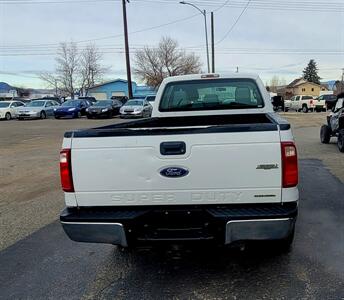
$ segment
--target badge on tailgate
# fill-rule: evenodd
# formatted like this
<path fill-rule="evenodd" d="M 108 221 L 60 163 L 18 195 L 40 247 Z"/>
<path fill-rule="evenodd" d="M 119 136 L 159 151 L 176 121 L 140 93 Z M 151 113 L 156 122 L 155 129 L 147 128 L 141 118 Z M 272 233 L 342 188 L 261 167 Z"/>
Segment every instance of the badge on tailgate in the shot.
<path fill-rule="evenodd" d="M 165 177 L 173 178 L 177 178 L 186 176 L 189 174 L 189 170 L 185 168 L 181 167 L 169 166 L 171 167 L 166 167 L 160 170 L 160 174 Z"/>

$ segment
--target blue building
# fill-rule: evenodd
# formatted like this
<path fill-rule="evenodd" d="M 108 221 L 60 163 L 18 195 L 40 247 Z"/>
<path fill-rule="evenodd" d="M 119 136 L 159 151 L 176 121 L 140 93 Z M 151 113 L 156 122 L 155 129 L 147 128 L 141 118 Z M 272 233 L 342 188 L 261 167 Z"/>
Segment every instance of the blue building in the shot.
<path fill-rule="evenodd" d="M 106 82 L 95 86 L 89 89 L 88 95 L 94 97 L 98 100 L 104 100 L 109 99 L 113 96 L 128 96 L 128 85 L 126 80 L 121 79 L 117 79 L 112 81 Z M 134 82 L 132 82 L 133 97 L 144 97 L 147 95 L 155 94 L 156 92 L 154 88 L 148 86 L 142 85 L 144 86 L 138 85 Z"/>

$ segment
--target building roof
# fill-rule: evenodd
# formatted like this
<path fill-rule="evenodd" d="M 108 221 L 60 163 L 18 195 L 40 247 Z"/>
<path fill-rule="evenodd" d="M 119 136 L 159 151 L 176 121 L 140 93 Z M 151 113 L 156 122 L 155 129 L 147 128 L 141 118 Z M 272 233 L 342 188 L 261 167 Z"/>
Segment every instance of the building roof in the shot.
<path fill-rule="evenodd" d="M 8 84 L 4 82 L 0 82 L 0 91 L 5 92 L 3 91 L 7 92 L 14 89 L 13 87 Z"/>
<path fill-rule="evenodd" d="M 311 82 L 308 81 L 303 78 L 299 78 L 294 80 L 286 87 L 289 88 L 294 88 L 301 85 L 305 84 L 309 84 L 314 85 L 319 87 L 321 85 Z"/>
<path fill-rule="evenodd" d="M 298 78 L 294 80 L 289 84 L 288 83 L 287 88 L 292 88 L 296 86 L 297 84 L 298 86 L 300 82 L 304 82 L 302 83 L 307 82 L 302 78 Z"/>
<path fill-rule="evenodd" d="M 306 81 L 302 82 L 300 82 L 294 85 L 294 87 L 296 87 L 304 84 L 308 84 L 313 85 L 319 87 L 320 87 L 320 85 L 312 82 Z"/>
<path fill-rule="evenodd" d="M 118 82 L 126 83 L 129 81 L 122 79 L 119 78 L 114 80 L 104 82 L 99 84 L 97 84 L 90 88 L 91 89 L 100 87 L 106 85 Z M 135 85 L 136 85 L 136 82 L 132 81 L 132 84 Z"/>

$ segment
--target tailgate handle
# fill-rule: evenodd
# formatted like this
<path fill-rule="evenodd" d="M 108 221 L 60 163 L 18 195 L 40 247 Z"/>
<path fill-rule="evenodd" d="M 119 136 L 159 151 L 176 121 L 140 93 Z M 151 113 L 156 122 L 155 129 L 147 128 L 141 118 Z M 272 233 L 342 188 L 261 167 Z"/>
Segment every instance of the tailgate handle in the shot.
<path fill-rule="evenodd" d="M 186 153 L 186 146 L 185 142 L 181 142 L 175 141 L 177 142 L 164 142 L 160 144 L 160 153 L 163 155 L 182 155 Z"/>

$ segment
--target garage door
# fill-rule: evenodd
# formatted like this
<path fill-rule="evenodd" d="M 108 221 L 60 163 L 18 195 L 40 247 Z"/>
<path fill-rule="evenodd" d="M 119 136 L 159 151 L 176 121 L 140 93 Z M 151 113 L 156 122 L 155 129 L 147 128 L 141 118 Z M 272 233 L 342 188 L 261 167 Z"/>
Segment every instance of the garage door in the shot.
<path fill-rule="evenodd" d="M 98 100 L 107 100 L 107 95 L 106 93 L 94 92 L 95 93 L 90 93 L 90 96 L 94 97 Z"/>
<path fill-rule="evenodd" d="M 115 91 L 117 92 L 112 92 L 112 96 L 126 96 L 125 92 L 121 91 Z"/>

